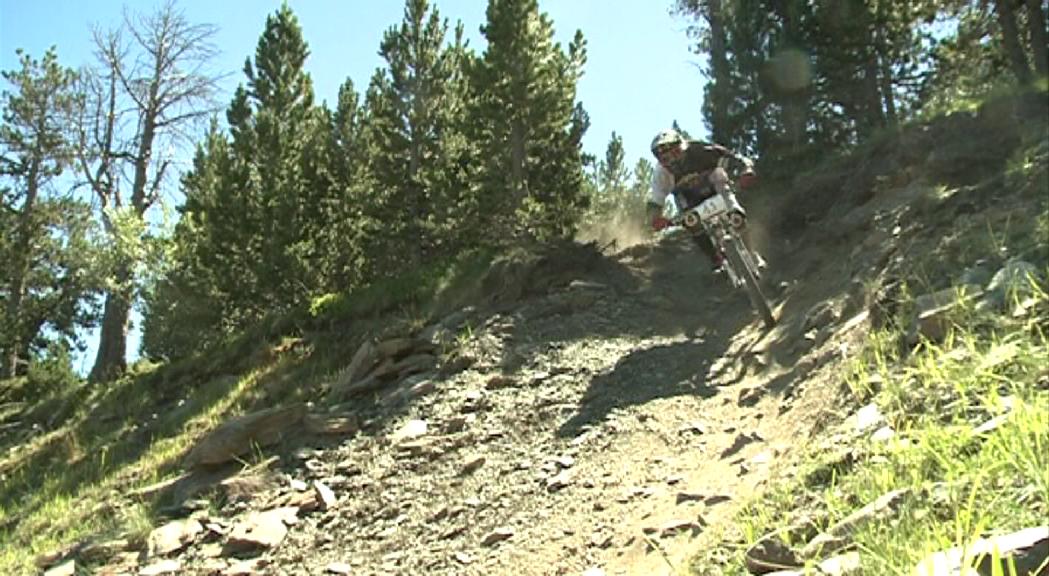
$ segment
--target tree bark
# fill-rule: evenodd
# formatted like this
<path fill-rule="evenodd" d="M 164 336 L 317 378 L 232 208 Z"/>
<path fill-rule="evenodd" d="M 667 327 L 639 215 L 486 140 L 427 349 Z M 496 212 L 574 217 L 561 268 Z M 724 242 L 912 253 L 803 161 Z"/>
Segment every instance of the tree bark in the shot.
<path fill-rule="evenodd" d="M 1026 0 L 1028 29 L 1030 43 L 1034 58 L 1035 70 L 1039 76 L 1049 75 L 1049 35 L 1046 28 L 1046 14 L 1043 10 L 1042 0 Z"/>
<path fill-rule="evenodd" d="M 1013 69 L 1014 73 L 1021 84 L 1029 84 L 1031 80 L 1031 72 L 1021 42 L 1014 10 L 1010 0 L 995 0 L 994 4 L 1002 34 L 1002 40 Z"/>
<path fill-rule="evenodd" d="M 865 60 L 864 65 L 864 71 L 863 90 L 864 94 L 863 101 L 867 116 L 866 123 L 871 129 L 885 125 L 885 115 L 882 107 L 883 101 L 879 78 L 879 66 L 877 60 L 877 54 L 872 49 Z"/>
<path fill-rule="evenodd" d="M 516 201 L 514 208 L 519 207 L 525 198 L 527 189 L 525 182 L 526 139 L 524 121 L 519 118 L 514 118 L 511 122 L 510 144 L 511 152 L 511 169 L 512 187 Z"/>
<path fill-rule="evenodd" d="M 881 76 L 882 70 L 880 59 L 883 47 L 877 20 L 877 14 L 873 13 L 871 7 L 865 6 L 862 9 L 865 34 L 867 46 L 864 51 L 863 74 L 864 105 L 868 114 L 868 126 L 875 128 L 884 126 L 886 122 Z"/>
<path fill-rule="evenodd" d="M 882 99 L 884 103 L 885 122 L 890 126 L 895 126 L 898 122 L 898 118 L 893 85 L 893 77 L 892 64 L 889 57 L 882 55 L 879 57 L 880 63 L 880 70 L 879 79 Z"/>
<path fill-rule="evenodd" d="M 708 0 L 706 17 L 710 29 L 711 39 L 711 47 L 710 60 L 714 86 L 711 92 L 712 101 L 711 132 L 713 141 L 719 143 L 728 143 L 730 136 L 729 132 L 728 103 L 727 95 L 729 88 L 729 66 L 727 56 L 727 39 L 724 22 L 721 0 Z"/>

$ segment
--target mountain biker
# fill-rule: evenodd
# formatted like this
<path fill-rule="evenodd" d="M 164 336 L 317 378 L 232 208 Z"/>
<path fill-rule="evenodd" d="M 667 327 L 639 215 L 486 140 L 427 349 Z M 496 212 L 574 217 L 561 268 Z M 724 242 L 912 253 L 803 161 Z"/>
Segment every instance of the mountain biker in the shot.
<path fill-rule="evenodd" d="M 688 210 L 717 193 L 728 181 L 724 171 L 715 171 L 721 158 L 727 157 L 740 173 L 739 188 L 747 188 L 756 181 L 752 161 L 721 146 L 687 139 L 675 129 L 668 129 L 658 133 L 652 141 L 651 150 L 658 161 L 652 180 L 650 198 L 647 204 L 653 230 L 658 231 L 667 227 L 671 222 L 663 216 L 663 208 L 668 195 L 672 195 L 679 210 Z M 715 244 L 707 234 L 701 230 L 692 235 L 696 244 L 710 260 L 713 272 L 721 272 L 724 262 L 724 255 L 715 249 Z M 740 217 L 745 216 L 740 207 Z"/>

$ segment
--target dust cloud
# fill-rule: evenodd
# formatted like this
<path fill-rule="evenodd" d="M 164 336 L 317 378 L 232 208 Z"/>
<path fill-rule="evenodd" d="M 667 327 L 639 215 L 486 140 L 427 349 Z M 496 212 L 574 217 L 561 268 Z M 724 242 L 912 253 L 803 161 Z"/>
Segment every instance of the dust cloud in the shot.
<path fill-rule="evenodd" d="M 645 218 L 629 218 L 619 214 L 616 217 L 599 222 L 583 224 L 577 233 L 576 240 L 580 242 L 595 242 L 606 251 L 615 252 L 646 242 L 653 236 Z"/>

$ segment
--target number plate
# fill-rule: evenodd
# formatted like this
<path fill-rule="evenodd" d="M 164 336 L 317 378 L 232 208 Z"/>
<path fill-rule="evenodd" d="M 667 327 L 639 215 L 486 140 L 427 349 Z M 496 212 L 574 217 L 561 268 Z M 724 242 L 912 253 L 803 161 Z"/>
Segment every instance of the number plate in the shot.
<path fill-rule="evenodd" d="M 693 210 L 705 221 L 724 213 L 728 211 L 728 207 L 723 197 L 719 193 L 704 201 Z"/>

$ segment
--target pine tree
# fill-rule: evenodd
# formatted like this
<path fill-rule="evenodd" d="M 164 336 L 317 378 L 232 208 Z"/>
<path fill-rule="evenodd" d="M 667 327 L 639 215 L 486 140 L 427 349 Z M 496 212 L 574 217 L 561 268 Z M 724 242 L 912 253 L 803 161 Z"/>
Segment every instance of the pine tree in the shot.
<path fill-rule="evenodd" d="M 640 158 L 636 164 L 632 172 L 631 195 L 635 197 L 643 198 L 647 199 L 650 190 L 655 168 L 651 162 L 644 158 Z"/>
<path fill-rule="evenodd" d="M 624 162 L 625 154 L 622 138 L 613 131 L 607 144 L 605 158 L 600 167 L 599 175 L 601 187 L 610 190 L 624 190 L 629 173 Z"/>
<path fill-rule="evenodd" d="M 364 113 L 352 81 L 348 79 L 340 86 L 336 107 L 330 118 L 330 166 L 332 181 L 332 189 L 329 195 L 331 222 L 321 233 L 318 242 L 327 248 L 324 264 L 325 291 L 345 290 L 361 284 L 370 272 L 363 248 L 365 224 L 364 199 L 368 191 L 373 189 L 364 156 L 363 133 Z"/>
<path fill-rule="evenodd" d="M 244 311 L 256 298 L 254 291 L 254 257 L 244 220 L 248 205 L 238 202 L 244 198 L 231 192 L 231 147 L 213 120 L 203 142 L 198 145 L 192 168 L 182 177 L 181 188 L 186 200 L 180 210 L 182 214 L 174 232 L 168 270 L 159 272 L 155 283 L 147 287 L 144 298 L 146 311 L 143 322 L 143 353 L 152 358 L 179 358 L 194 352 L 211 343 L 228 328 L 242 324 Z"/>
<path fill-rule="evenodd" d="M 256 209 L 260 250 L 257 277 L 260 284 L 260 305 L 268 309 L 302 302 L 310 286 L 303 281 L 309 270 L 309 236 L 324 223 L 310 220 L 308 216 L 318 198 L 305 174 L 309 141 L 322 126 L 314 111 L 312 81 L 304 67 L 309 51 L 297 18 L 285 3 L 276 13 L 268 17 L 257 46 L 254 62 L 246 61 L 244 69 L 248 82 L 246 97 L 251 112 L 234 127 L 234 149 L 241 153 L 237 160 L 244 162 L 249 181 L 243 183 L 256 204 L 249 208 Z M 250 133 L 247 143 L 235 142 L 239 134 Z"/>
<path fill-rule="evenodd" d="M 587 214 L 588 222 L 592 225 L 620 225 L 633 221 L 641 221 L 645 213 L 645 204 L 651 179 L 652 165 L 642 158 L 638 162 L 633 175 L 624 163 L 625 156 L 622 138 L 613 132 L 607 145 L 604 159 L 596 164 L 593 177 L 593 183 L 590 194 L 590 204 Z"/>
<path fill-rule="evenodd" d="M 728 142 L 731 135 L 730 130 L 731 123 L 730 110 L 734 90 L 727 48 L 726 15 L 726 3 L 722 0 L 678 0 L 674 8 L 679 14 L 695 14 L 697 25 L 691 28 L 690 33 L 696 42 L 695 52 L 709 54 L 708 65 L 704 72 L 709 81 L 704 90 L 704 111 L 708 120 L 711 136 L 714 142 Z"/>
<path fill-rule="evenodd" d="M 624 211 L 625 218 L 631 222 L 647 222 L 648 204 L 654 172 L 654 165 L 645 158 L 640 158 L 632 170 L 629 186 L 626 192 L 626 207 Z M 649 230 L 646 225 L 645 230 Z"/>
<path fill-rule="evenodd" d="M 524 234 L 538 238 L 569 234 L 584 204 L 581 138 L 589 123 L 585 113 L 575 102 L 575 88 L 586 59 L 585 41 L 578 31 L 566 52 L 553 42 L 553 27 L 549 18 L 539 11 L 536 0 L 490 0 L 482 30 L 488 42 L 485 52 L 472 68 L 471 81 L 475 96 L 474 139 L 485 152 L 480 175 L 480 217 L 492 224 L 485 226 L 491 240 Z"/>
<path fill-rule="evenodd" d="M 74 338 L 76 329 L 90 324 L 93 282 L 89 271 L 94 265 L 89 237 L 92 225 L 88 206 L 56 192 L 52 182 L 73 162 L 74 136 L 68 128 L 80 99 L 75 90 L 76 73 L 60 65 L 53 47 L 39 61 L 18 49 L 21 70 L 4 71 L 2 75 L 12 89 L 2 93 L 3 115 L 0 125 L 0 177 L 11 184 L 0 193 L 0 251 L 0 299 L 0 378 L 15 376 L 29 361 L 34 351 L 44 348 L 49 340 Z"/>
<path fill-rule="evenodd" d="M 333 148 L 332 168 L 338 187 L 349 187 L 363 175 L 363 161 L 361 157 L 361 135 L 362 113 L 359 96 L 351 79 L 346 79 L 339 89 L 336 106 L 331 118 L 331 144 Z"/>
<path fill-rule="evenodd" d="M 369 252 L 384 259 L 383 270 L 412 269 L 421 261 L 437 255 L 450 238 L 447 223 L 462 187 L 462 180 L 456 177 L 456 163 L 464 140 L 460 135 L 464 88 L 461 65 L 462 29 L 457 28 L 455 45 L 445 46 L 448 24 L 426 0 L 407 0 L 401 25 L 386 30 L 379 52 L 387 62 L 387 69 L 378 71 L 372 80 L 367 129 L 372 146 L 369 150 L 373 178 L 381 193 L 375 197 L 375 218 L 383 221 L 383 233 L 375 237 Z"/>
<path fill-rule="evenodd" d="M 196 348 L 186 337 L 195 331 L 213 338 L 251 323 L 270 313 L 279 313 L 306 304 L 311 297 L 332 286 L 337 269 L 346 277 L 336 225 L 344 218 L 345 179 L 351 177 L 353 162 L 340 156 L 345 147 L 355 147 L 353 104 L 342 104 L 336 116 L 314 104 L 311 78 L 304 68 L 309 50 L 295 15 L 286 4 L 268 18 L 254 55 L 245 62 L 246 85 L 239 86 L 226 112 L 230 137 L 223 136 L 215 122 L 195 158 L 193 169 L 183 177 L 182 186 L 186 199 L 175 235 L 176 265 L 155 288 L 150 300 L 152 336 L 144 337 L 148 350 L 159 355 L 182 355 Z M 342 96 L 351 100 L 352 84 Z M 177 324 L 168 326 L 163 318 L 169 318 Z"/>

